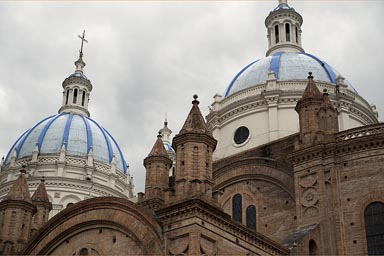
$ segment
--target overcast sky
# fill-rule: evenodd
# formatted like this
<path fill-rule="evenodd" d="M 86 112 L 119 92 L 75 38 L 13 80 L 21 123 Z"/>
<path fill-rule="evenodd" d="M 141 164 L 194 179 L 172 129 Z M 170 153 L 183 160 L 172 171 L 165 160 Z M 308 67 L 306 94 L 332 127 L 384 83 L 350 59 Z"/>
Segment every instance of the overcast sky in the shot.
<path fill-rule="evenodd" d="M 145 171 L 142 162 L 152 148 L 167 111 L 169 124 L 174 136 L 181 127 L 189 111 L 193 94 L 198 93 L 202 112 L 206 114 L 216 92 L 222 94 L 235 74 L 249 63 L 264 56 L 267 49 L 266 31 L 264 21 L 269 12 L 277 5 L 277 0 L 265 1 L 122 1 L 110 2 L 94 1 L 0 2 L 0 154 L 5 156 L 16 139 L 26 130 L 45 117 L 57 113 L 62 101 L 62 81 L 75 70 L 73 63 L 77 58 L 80 42 L 77 36 L 84 28 L 89 42 L 84 48 L 85 73 L 93 85 L 90 104 L 91 117 L 110 132 L 120 145 L 127 161 L 136 186 L 135 192 L 143 191 Z M 384 89 L 382 78 L 384 54 L 383 49 L 383 31 L 384 1 L 288 1 L 304 18 L 302 41 L 305 51 L 318 56 L 340 72 L 368 102 L 376 105 L 382 120 L 384 115 L 382 100 Z"/>

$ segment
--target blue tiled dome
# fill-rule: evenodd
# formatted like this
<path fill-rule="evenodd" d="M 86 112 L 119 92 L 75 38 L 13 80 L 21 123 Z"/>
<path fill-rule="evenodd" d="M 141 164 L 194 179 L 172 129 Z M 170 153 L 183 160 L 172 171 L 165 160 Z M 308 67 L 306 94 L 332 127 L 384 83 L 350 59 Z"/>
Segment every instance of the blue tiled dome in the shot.
<path fill-rule="evenodd" d="M 279 52 L 262 59 L 260 59 L 251 63 L 242 69 L 233 79 L 225 91 L 224 96 L 227 96 L 240 90 L 261 84 L 265 84 L 268 78 L 268 71 L 273 71 L 275 74 L 278 81 L 291 80 L 306 80 L 307 78 L 308 72 L 313 72 L 315 80 L 336 84 L 336 77 L 340 75 L 336 70 L 320 59 L 313 55 L 308 53 L 294 52 Z M 345 79 L 345 82 L 350 90 L 357 93 L 355 89 Z"/>
<path fill-rule="evenodd" d="M 170 144 L 166 143 L 164 143 L 164 146 L 167 152 L 170 152 L 175 153 L 175 152 L 173 148 Z"/>
<path fill-rule="evenodd" d="M 5 164 L 9 163 L 13 151 L 16 148 L 17 159 L 30 156 L 37 144 L 40 154 L 59 154 L 63 144 L 66 146 L 66 155 L 83 157 L 87 157 L 89 151 L 92 147 L 94 160 L 103 163 L 110 164 L 114 155 L 117 163 L 116 168 L 125 173 L 126 173 L 127 166 L 119 146 L 111 135 L 95 121 L 87 117 L 80 115 L 66 113 L 62 113 L 45 118 L 34 126 L 26 131 L 14 144 L 10 150 L 5 160 Z"/>

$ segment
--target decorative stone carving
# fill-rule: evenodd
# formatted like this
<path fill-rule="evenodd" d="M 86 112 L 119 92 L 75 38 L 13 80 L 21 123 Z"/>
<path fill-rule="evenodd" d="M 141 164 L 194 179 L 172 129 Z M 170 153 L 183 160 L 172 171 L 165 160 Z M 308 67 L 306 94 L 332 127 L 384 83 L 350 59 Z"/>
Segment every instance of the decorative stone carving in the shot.
<path fill-rule="evenodd" d="M 314 206 L 318 201 L 318 197 L 316 189 L 312 188 L 308 188 L 310 189 L 305 190 L 302 195 L 302 205 L 306 207 Z"/>
<path fill-rule="evenodd" d="M 316 176 L 313 174 L 310 175 L 301 177 L 300 179 L 300 183 L 301 187 L 306 188 L 313 186 L 317 181 L 317 176 Z"/>

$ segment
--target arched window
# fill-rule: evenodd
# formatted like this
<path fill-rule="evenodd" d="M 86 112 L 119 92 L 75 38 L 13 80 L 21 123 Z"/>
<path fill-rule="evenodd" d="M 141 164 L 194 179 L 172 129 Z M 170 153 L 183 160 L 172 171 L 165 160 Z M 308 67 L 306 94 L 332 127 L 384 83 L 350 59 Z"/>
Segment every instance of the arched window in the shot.
<path fill-rule="evenodd" d="M 368 253 L 370 255 L 384 255 L 384 203 L 378 202 L 374 202 L 369 204 L 365 210 L 364 214 L 366 234 Z"/>
<path fill-rule="evenodd" d="M 318 255 L 318 249 L 317 245 L 315 241 L 311 239 L 309 242 L 309 254 L 310 256 L 314 255 Z"/>
<path fill-rule="evenodd" d="M 74 89 L 73 100 L 73 104 L 76 104 L 77 100 L 78 90 L 77 88 Z"/>
<path fill-rule="evenodd" d="M 239 194 L 235 194 L 232 200 L 232 216 L 234 220 L 239 222 L 242 223 L 242 196 Z"/>
<path fill-rule="evenodd" d="M 67 89 L 66 92 L 66 99 L 65 104 L 68 104 L 69 93 L 69 89 Z"/>
<path fill-rule="evenodd" d="M 285 25 L 286 40 L 288 42 L 290 42 L 290 26 L 287 22 Z"/>
<path fill-rule="evenodd" d="M 87 248 L 83 248 L 79 251 L 79 255 L 81 256 L 85 256 L 89 255 L 88 250 Z"/>
<path fill-rule="evenodd" d="M 82 94 L 82 101 L 81 105 L 84 106 L 85 100 L 85 91 L 83 91 Z"/>
<path fill-rule="evenodd" d="M 298 29 L 299 28 L 295 27 L 295 35 L 296 43 L 298 43 Z"/>
<path fill-rule="evenodd" d="M 247 207 L 246 212 L 246 225 L 248 228 L 253 230 L 256 231 L 256 207 L 253 205 L 251 205 Z"/>
<path fill-rule="evenodd" d="M 277 25 L 275 25 L 275 43 L 279 43 L 279 26 Z"/>

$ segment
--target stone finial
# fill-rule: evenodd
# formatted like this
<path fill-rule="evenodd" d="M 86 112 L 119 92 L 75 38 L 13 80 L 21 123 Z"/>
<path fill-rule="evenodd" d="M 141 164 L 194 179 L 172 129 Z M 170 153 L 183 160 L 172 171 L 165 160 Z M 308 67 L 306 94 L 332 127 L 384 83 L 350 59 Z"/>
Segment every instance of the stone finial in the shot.
<path fill-rule="evenodd" d="M 33 150 L 32 155 L 32 162 L 36 162 L 38 157 L 39 151 L 38 143 L 37 142 Z"/>
<path fill-rule="evenodd" d="M 93 166 L 93 148 L 91 147 L 88 153 L 87 158 L 87 166 Z"/>
<path fill-rule="evenodd" d="M 330 100 L 328 96 L 330 95 L 328 93 L 326 88 L 325 90 L 324 88 L 323 93 L 323 102 L 321 106 L 322 109 L 330 109 L 334 111 L 336 111 L 336 109 L 333 104 Z"/>

